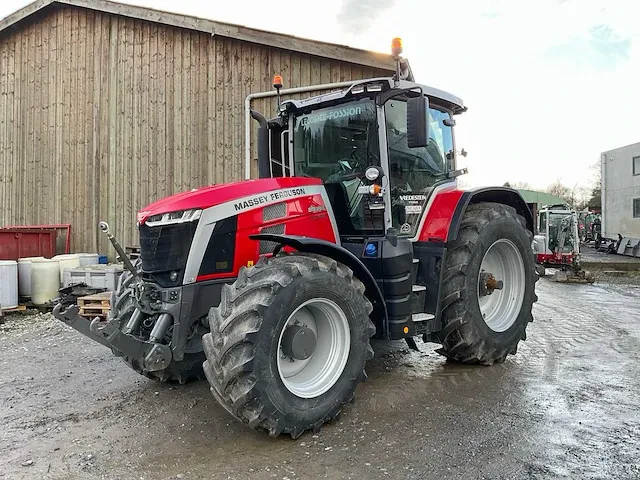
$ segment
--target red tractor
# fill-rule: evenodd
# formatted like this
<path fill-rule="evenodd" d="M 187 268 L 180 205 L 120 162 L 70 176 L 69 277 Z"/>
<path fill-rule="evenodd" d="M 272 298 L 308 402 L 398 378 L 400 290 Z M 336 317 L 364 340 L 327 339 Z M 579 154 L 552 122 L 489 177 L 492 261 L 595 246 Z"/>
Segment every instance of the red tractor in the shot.
<path fill-rule="evenodd" d="M 201 188 L 160 200 L 139 211 L 140 261 L 132 266 L 105 225 L 101 224 L 128 267 L 112 297 L 112 310 L 106 321 L 80 318 L 77 307 L 58 305 L 53 313 L 63 322 L 104 345 L 138 372 L 155 380 L 185 382 L 191 378 L 208 378 L 214 397 L 232 415 L 253 428 L 267 430 L 270 435 L 289 434 L 294 438 L 337 417 L 344 405 L 352 401 L 357 384 L 366 379 L 365 364 L 374 356 L 370 339 L 403 340 L 416 350 L 415 337 L 442 345 L 438 353 L 458 362 L 492 365 L 515 353 L 531 318 L 537 278 L 531 246 L 534 224 L 530 209 L 517 191 L 502 187 L 459 190 L 456 178 L 465 171 L 456 169 L 454 116 L 467 110 L 459 97 L 416 83 L 398 42 L 393 42 L 398 71 L 393 77 L 362 80 L 343 90 L 279 104 L 277 119 L 267 120 L 256 111 L 251 114 L 259 123 L 258 142 L 259 179 Z"/>

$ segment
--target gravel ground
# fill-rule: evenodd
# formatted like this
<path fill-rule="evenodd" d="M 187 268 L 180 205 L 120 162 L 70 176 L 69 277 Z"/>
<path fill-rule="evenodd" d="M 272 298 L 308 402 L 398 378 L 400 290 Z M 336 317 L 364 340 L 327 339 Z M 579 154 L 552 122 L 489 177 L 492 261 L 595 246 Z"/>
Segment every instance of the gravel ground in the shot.
<path fill-rule="evenodd" d="M 547 479 L 625 479 L 640 478 L 640 286 L 627 284 L 619 276 L 591 285 L 558 284 L 542 278 L 538 283 L 539 300 L 526 342 L 504 364 L 487 367 L 453 365 L 434 352 L 436 345 L 419 343 L 422 352 L 409 351 L 403 342 L 375 345 L 376 355 L 368 369 L 370 380 L 358 388 L 356 403 L 345 411 L 341 420 L 325 427 L 318 435 L 307 433 L 294 442 L 288 437 L 272 439 L 233 420 L 214 400 L 205 381 L 182 386 L 160 385 L 136 374 L 104 348 L 47 315 L 11 315 L 0 328 L 0 478 L 5 479 L 303 479 L 417 479 L 436 478 Z"/>

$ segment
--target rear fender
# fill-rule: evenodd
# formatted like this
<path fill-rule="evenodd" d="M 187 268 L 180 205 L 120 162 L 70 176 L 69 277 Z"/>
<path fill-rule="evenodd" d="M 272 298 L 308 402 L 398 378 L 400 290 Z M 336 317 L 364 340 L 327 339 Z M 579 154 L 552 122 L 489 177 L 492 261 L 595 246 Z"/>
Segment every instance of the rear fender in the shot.
<path fill-rule="evenodd" d="M 447 238 L 448 242 L 455 240 L 458 234 L 463 215 L 469 205 L 484 202 L 493 202 L 508 205 L 514 208 L 518 214 L 524 217 L 528 231 L 534 232 L 534 221 L 532 213 L 529 207 L 520 193 L 516 190 L 505 187 L 484 187 L 464 191 L 458 202 L 451 221 Z"/>
<path fill-rule="evenodd" d="M 250 239 L 268 241 L 292 248 L 300 252 L 322 255 L 335 260 L 349 267 L 357 278 L 364 284 L 366 297 L 373 303 L 372 319 L 378 328 L 376 337 L 386 339 L 388 335 L 388 318 L 386 305 L 379 287 L 371 273 L 353 253 L 334 243 L 324 240 L 299 236 L 271 234 L 257 234 L 248 236 Z"/>

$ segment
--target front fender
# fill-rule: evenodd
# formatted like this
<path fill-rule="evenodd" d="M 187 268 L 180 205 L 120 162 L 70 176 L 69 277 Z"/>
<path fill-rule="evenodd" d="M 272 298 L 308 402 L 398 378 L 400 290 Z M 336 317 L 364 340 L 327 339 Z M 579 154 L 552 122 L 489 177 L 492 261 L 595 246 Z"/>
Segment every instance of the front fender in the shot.
<path fill-rule="evenodd" d="M 456 240 L 462 218 L 468 205 L 483 202 L 493 202 L 508 205 L 514 208 L 525 220 L 527 229 L 534 233 L 534 221 L 532 212 L 522 196 L 518 191 L 511 188 L 503 187 L 482 187 L 463 191 L 462 195 L 459 200 L 450 223 L 447 241 L 451 241 Z"/>
<path fill-rule="evenodd" d="M 331 258 L 351 268 L 354 274 L 365 286 L 365 294 L 372 303 L 374 308 L 373 313 L 383 326 L 384 336 L 388 337 L 388 321 L 387 310 L 382 293 L 377 283 L 371 273 L 358 258 L 354 254 L 342 247 L 334 243 L 324 240 L 308 237 L 289 235 L 267 234 L 255 234 L 249 236 L 250 239 L 268 241 L 276 243 L 282 246 L 288 246 L 300 252 L 309 253 L 313 253 Z M 377 332 L 377 336 L 382 336 L 382 332 Z"/>

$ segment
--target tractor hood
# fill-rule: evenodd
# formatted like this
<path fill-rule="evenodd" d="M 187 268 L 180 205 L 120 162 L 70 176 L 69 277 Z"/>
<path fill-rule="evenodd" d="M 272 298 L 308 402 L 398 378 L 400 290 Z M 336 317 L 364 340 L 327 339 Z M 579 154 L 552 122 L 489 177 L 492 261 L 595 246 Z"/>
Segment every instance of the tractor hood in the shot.
<path fill-rule="evenodd" d="M 175 194 L 157 201 L 147 206 L 138 212 L 137 217 L 138 224 L 145 222 L 148 217 L 168 213 L 192 210 L 203 209 L 229 202 L 241 198 L 276 190 L 321 184 L 321 179 L 301 177 L 285 177 L 281 178 L 271 178 L 248 180 L 225 184 L 209 186 Z"/>

